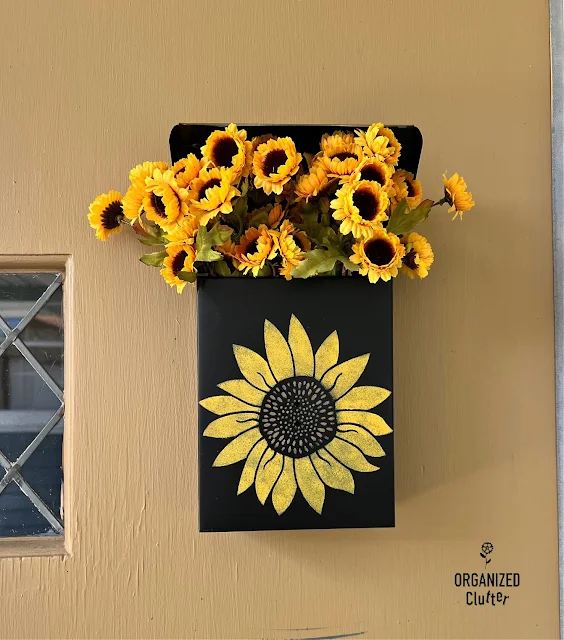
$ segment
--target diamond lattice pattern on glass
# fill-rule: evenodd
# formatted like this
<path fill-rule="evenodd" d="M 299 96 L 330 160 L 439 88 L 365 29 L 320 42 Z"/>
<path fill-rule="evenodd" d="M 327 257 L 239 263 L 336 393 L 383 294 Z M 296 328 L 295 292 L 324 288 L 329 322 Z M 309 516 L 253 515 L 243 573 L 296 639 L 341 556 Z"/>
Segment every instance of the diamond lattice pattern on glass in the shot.
<path fill-rule="evenodd" d="M 62 489 L 63 485 L 62 459 L 63 415 L 63 326 L 62 287 L 63 275 L 59 273 L 0 273 L 0 537 L 15 536 L 63 535 Z"/>

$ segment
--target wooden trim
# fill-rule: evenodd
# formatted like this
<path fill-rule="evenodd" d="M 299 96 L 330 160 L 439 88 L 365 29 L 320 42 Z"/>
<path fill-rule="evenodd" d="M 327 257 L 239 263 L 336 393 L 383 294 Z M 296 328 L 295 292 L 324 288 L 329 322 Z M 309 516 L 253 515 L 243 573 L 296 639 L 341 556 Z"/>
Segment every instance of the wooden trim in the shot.
<path fill-rule="evenodd" d="M 49 556 L 63 556 L 68 555 L 68 550 L 66 549 L 64 536 L 54 536 L 52 537 L 30 537 L 0 538 L 0 558 L 26 557 Z"/>
<path fill-rule="evenodd" d="M 19 271 L 38 271 L 47 272 L 51 271 L 64 272 L 66 268 L 70 256 L 63 254 L 55 254 L 51 255 L 0 255 L 0 271 L 12 270 Z"/>

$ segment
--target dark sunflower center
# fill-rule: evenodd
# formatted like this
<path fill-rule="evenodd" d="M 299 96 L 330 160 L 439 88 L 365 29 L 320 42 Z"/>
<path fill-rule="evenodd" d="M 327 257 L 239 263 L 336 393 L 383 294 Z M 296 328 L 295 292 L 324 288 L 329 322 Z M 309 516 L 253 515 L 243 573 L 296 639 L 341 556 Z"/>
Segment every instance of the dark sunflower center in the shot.
<path fill-rule="evenodd" d="M 353 194 L 353 205 L 358 208 L 359 214 L 363 219 L 369 221 L 374 219 L 378 213 L 378 206 L 377 199 L 371 191 L 363 190 L 362 189 L 357 191 Z"/>
<path fill-rule="evenodd" d="M 411 250 L 407 254 L 404 258 L 403 262 L 408 268 L 413 270 L 417 270 L 418 266 L 416 262 L 416 257 L 417 255 L 415 251 Z"/>
<path fill-rule="evenodd" d="M 360 179 L 363 180 L 375 181 L 381 185 L 383 185 L 385 181 L 385 176 L 382 170 L 376 166 L 372 165 L 368 165 L 362 169 L 360 173 Z"/>
<path fill-rule="evenodd" d="M 166 212 L 164 203 L 161 197 L 156 195 L 155 193 L 151 193 L 151 204 L 154 209 L 159 216 L 166 219 Z"/>
<path fill-rule="evenodd" d="M 200 189 L 198 193 L 198 200 L 200 200 L 204 198 L 205 197 L 205 193 L 207 189 L 212 188 L 219 185 L 222 181 L 218 178 L 215 178 L 208 180 Z"/>
<path fill-rule="evenodd" d="M 264 174 L 268 176 L 272 173 L 276 173 L 279 167 L 285 164 L 287 160 L 287 155 L 285 151 L 280 149 L 272 150 L 273 151 L 268 152 L 264 159 L 263 166 L 263 170 Z"/>
<path fill-rule="evenodd" d="M 453 200 L 451 196 L 449 194 L 445 188 L 444 192 L 444 196 L 449 205 L 453 206 Z"/>
<path fill-rule="evenodd" d="M 246 254 L 252 254 L 257 252 L 258 248 L 258 237 L 250 242 L 245 251 Z"/>
<path fill-rule="evenodd" d="M 407 189 L 407 196 L 409 197 L 413 197 L 415 194 L 413 183 L 409 180 L 406 181 Z"/>
<path fill-rule="evenodd" d="M 217 141 L 213 150 L 213 161 L 216 166 L 229 167 L 233 166 L 233 158 L 238 152 L 238 146 L 234 139 L 226 136 Z"/>
<path fill-rule="evenodd" d="M 394 252 L 393 248 L 389 242 L 382 238 L 377 238 L 366 243 L 364 249 L 366 256 L 370 262 L 378 266 L 383 266 L 390 263 L 394 256 Z"/>
<path fill-rule="evenodd" d="M 178 272 L 182 270 L 184 266 L 184 262 L 187 256 L 187 252 L 181 249 L 174 257 L 172 261 L 171 269 L 175 277 L 178 273 Z"/>
<path fill-rule="evenodd" d="M 101 215 L 101 224 L 104 229 L 109 230 L 114 229 L 118 227 L 123 217 L 123 210 L 121 201 L 113 201 L 104 210 Z"/>
<path fill-rule="evenodd" d="M 274 451 L 293 458 L 304 457 L 322 448 L 335 437 L 337 429 L 337 416 L 334 400 L 328 391 L 313 377 L 299 376 L 286 379 L 276 384 L 267 394 L 262 404 L 259 420 L 259 430 L 269 445 Z"/>
<path fill-rule="evenodd" d="M 335 158 L 339 159 L 337 160 L 343 161 L 349 158 L 356 158 L 358 157 L 354 154 L 349 152 L 340 152 L 331 157 Z"/>

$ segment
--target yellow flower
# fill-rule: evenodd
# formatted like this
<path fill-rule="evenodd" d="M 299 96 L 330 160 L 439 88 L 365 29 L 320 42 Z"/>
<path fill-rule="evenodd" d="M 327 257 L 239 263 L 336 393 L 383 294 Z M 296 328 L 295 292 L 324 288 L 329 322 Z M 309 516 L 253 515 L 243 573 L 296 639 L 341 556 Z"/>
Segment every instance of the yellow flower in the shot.
<path fill-rule="evenodd" d="M 121 230 L 121 222 L 124 216 L 123 210 L 121 193 L 112 190 L 105 194 L 100 195 L 90 204 L 88 218 L 91 227 L 96 230 L 96 238 L 103 240 L 107 240 L 110 235 L 117 233 Z"/>
<path fill-rule="evenodd" d="M 129 172 L 129 177 L 131 185 L 123 198 L 124 215 L 133 222 L 139 218 L 143 212 L 143 200 L 146 195 L 145 189 L 146 187 L 145 180 L 149 177 L 153 177 L 153 172 L 157 169 L 163 172 L 167 170 L 168 166 L 166 162 L 146 162 L 135 167 Z"/>
<path fill-rule="evenodd" d="M 305 253 L 311 249 L 311 243 L 307 235 L 304 231 L 297 231 L 292 223 L 285 219 L 280 229 L 278 240 L 280 254 L 282 258 L 282 266 L 279 273 L 284 276 L 286 280 L 290 280 L 292 271 L 305 257 Z"/>
<path fill-rule="evenodd" d="M 393 184 L 393 202 L 398 203 L 405 198 L 410 208 L 415 208 L 420 204 L 423 194 L 421 182 L 415 179 L 413 174 L 402 169 L 399 169 L 394 173 L 392 178 Z"/>
<path fill-rule="evenodd" d="M 185 158 L 180 159 L 171 167 L 174 177 L 177 182 L 179 187 L 184 188 L 188 188 L 190 182 L 198 176 L 200 170 L 204 168 L 205 162 L 197 158 L 192 152 Z"/>
<path fill-rule="evenodd" d="M 191 182 L 188 198 L 190 202 L 190 212 L 199 218 L 200 224 L 205 225 L 219 214 L 229 214 L 233 209 L 233 199 L 240 195 L 240 191 L 232 185 L 232 172 L 223 168 L 213 168 L 211 169 L 202 169 L 197 178 Z"/>
<path fill-rule="evenodd" d="M 370 283 L 374 283 L 381 279 L 387 282 L 392 277 L 396 277 L 403 257 L 405 253 L 405 248 L 398 236 L 386 233 L 383 229 L 374 230 L 369 238 L 358 240 L 353 246 L 353 254 L 349 259 L 354 263 L 359 265 L 359 271 L 361 275 L 368 275 Z"/>
<path fill-rule="evenodd" d="M 252 148 L 252 154 L 256 151 L 257 147 L 271 139 L 275 139 L 275 136 L 271 134 L 264 134 L 264 135 L 253 137 L 251 142 Z"/>
<path fill-rule="evenodd" d="M 271 139 L 258 146 L 253 156 L 254 181 L 255 187 L 261 188 L 268 194 L 274 193 L 278 195 L 282 193 L 284 186 L 298 170 L 302 157 L 297 151 L 294 143 L 290 137 Z"/>
<path fill-rule="evenodd" d="M 314 166 L 318 163 L 324 168 L 329 177 L 334 177 L 349 176 L 358 167 L 359 163 L 363 160 L 364 156 L 361 146 L 354 143 L 337 143 L 330 146 L 326 146 L 322 154 L 317 156 L 315 161 Z"/>
<path fill-rule="evenodd" d="M 199 222 L 194 216 L 187 216 L 181 220 L 178 224 L 165 234 L 165 238 L 167 241 L 167 247 L 173 245 L 185 247 L 187 245 L 194 245 L 199 226 Z"/>
<path fill-rule="evenodd" d="M 311 169 L 309 173 L 301 176 L 298 181 L 295 191 L 298 200 L 303 199 L 307 202 L 309 198 L 318 196 L 327 186 L 329 182 L 326 169 L 319 164 L 315 164 Z"/>
<path fill-rule="evenodd" d="M 303 324 L 292 314 L 287 340 L 271 322 L 265 319 L 264 334 L 266 358 L 243 346 L 233 344 L 233 351 L 243 378 L 222 382 L 218 386 L 225 394 L 206 398 L 199 403 L 204 409 L 219 416 L 208 424 L 203 435 L 210 438 L 231 439 L 215 459 L 213 467 L 222 467 L 244 461 L 237 492 L 238 496 L 253 486 L 258 499 L 263 506 L 270 495 L 275 512 L 280 516 L 290 507 L 298 490 L 316 513 L 322 513 L 327 487 L 352 494 L 356 491 L 353 472 L 373 472 L 379 469 L 366 459 L 383 457 L 386 453 L 376 438 L 390 434 L 392 430 L 381 416 L 371 411 L 389 397 L 390 391 L 376 386 L 355 386 L 367 364 L 370 354 L 361 355 L 339 364 L 339 339 L 336 331 L 328 336 L 315 353 Z"/>
<path fill-rule="evenodd" d="M 275 229 L 279 226 L 282 221 L 284 217 L 284 213 L 281 205 L 277 204 L 272 207 L 272 208 L 268 214 L 268 224 L 271 229 Z"/>
<path fill-rule="evenodd" d="M 237 246 L 232 240 L 228 240 L 228 241 L 221 245 L 215 246 L 214 249 L 221 253 L 225 258 L 232 259 L 236 257 L 236 250 Z"/>
<path fill-rule="evenodd" d="M 196 252 L 193 245 L 183 244 L 172 244 L 166 247 L 167 255 L 163 262 L 163 267 L 160 272 L 166 283 L 172 287 L 176 286 L 177 292 L 180 294 L 188 282 L 177 277 L 180 271 L 195 272 L 194 265 Z"/>
<path fill-rule="evenodd" d="M 333 218 L 341 221 L 340 230 L 341 234 L 346 235 L 352 232 L 356 238 L 370 236 L 373 230 L 381 228 L 383 221 L 388 219 L 387 210 L 389 203 L 389 199 L 385 191 L 376 182 L 365 180 L 364 181 L 345 183 L 336 193 L 336 198 L 329 204 L 333 210 Z"/>
<path fill-rule="evenodd" d="M 445 197 L 450 206 L 449 212 L 454 212 L 453 221 L 458 214 L 461 220 L 464 212 L 470 210 L 475 204 L 471 193 L 467 191 L 467 185 L 463 178 L 456 173 L 453 176 L 447 179 L 446 174 L 443 174 L 443 180 L 445 191 Z"/>
<path fill-rule="evenodd" d="M 159 169 L 155 169 L 152 176 L 145 179 L 146 186 L 143 204 L 147 219 L 151 220 L 166 230 L 177 223 L 188 214 L 188 194 L 187 190 L 179 187 L 171 170 L 163 172 Z"/>
<path fill-rule="evenodd" d="M 216 130 L 207 138 L 206 143 L 201 149 L 204 161 L 208 161 L 215 167 L 228 169 L 232 171 L 231 175 L 235 181 L 241 176 L 245 177 L 249 175 L 252 162 L 252 146 L 251 142 L 246 140 L 247 134 L 244 129 L 239 130 L 235 124 L 231 123 L 224 131 L 220 130 Z"/>
<path fill-rule="evenodd" d="M 402 238 L 402 242 L 406 248 L 406 251 L 400 271 L 413 279 L 417 276 L 421 280 L 427 276 L 430 268 L 434 261 L 434 254 L 431 247 L 426 238 L 417 233 L 413 232 Z"/>
<path fill-rule="evenodd" d="M 352 144 L 355 142 L 353 133 L 348 132 L 336 131 L 331 134 L 323 134 L 320 145 L 321 150 L 324 151 L 338 145 L 347 145 Z"/>
<path fill-rule="evenodd" d="M 238 262 L 237 268 L 247 274 L 250 270 L 255 278 L 261 268 L 265 265 L 266 259 L 270 260 L 276 257 L 278 248 L 277 232 L 269 231 L 265 224 L 261 224 L 258 229 L 254 228 L 249 228 L 241 238 L 239 243 L 235 248 L 235 257 Z"/>
<path fill-rule="evenodd" d="M 355 130 L 357 136 L 355 140 L 363 149 L 365 154 L 369 156 L 374 156 L 387 164 L 393 166 L 397 165 L 401 150 L 401 146 L 391 129 L 385 127 L 380 123 L 376 123 L 369 126 L 367 131 Z"/>
<path fill-rule="evenodd" d="M 386 164 L 393 166 L 397 166 L 401 151 L 401 145 L 392 130 L 383 126 L 379 131 L 379 135 L 388 138 L 388 144 L 381 153 Z"/>
<path fill-rule="evenodd" d="M 358 166 L 350 177 L 350 181 L 358 181 L 367 180 L 377 182 L 388 194 L 393 190 L 393 181 L 392 183 L 393 170 L 391 167 L 374 156 L 366 158 L 360 162 Z"/>

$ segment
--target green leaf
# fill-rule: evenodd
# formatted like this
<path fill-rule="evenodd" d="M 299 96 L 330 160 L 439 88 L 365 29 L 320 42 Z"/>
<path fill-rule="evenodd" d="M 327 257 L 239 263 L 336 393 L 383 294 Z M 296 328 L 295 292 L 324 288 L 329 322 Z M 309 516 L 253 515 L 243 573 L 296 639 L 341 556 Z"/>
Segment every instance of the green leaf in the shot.
<path fill-rule="evenodd" d="M 201 225 L 199 227 L 196 239 L 196 261 L 205 262 L 212 262 L 222 259 L 222 255 L 211 247 L 223 244 L 231 237 L 233 231 L 230 227 L 222 226 L 217 222 L 212 229 L 208 231 L 206 227 Z"/>
<path fill-rule="evenodd" d="M 182 280 L 187 282 L 191 282 L 192 283 L 196 281 L 197 277 L 197 273 L 195 272 L 180 271 L 177 273 L 177 277 Z"/>
<path fill-rule="evenodd" d="M 160 252 L 150 253 L 143 255 L 140 259 L 140 261 L 147 265 L 157 267 L 161 267 L 163 264 L 163 262 L 167 255 L 167 251 Z"/>
<path fill-rule="evenodd" d="M 264 224 L 268 225 L 269 219 L 269 208 L 262 208 L 255 211 L 251 212 L 251 216 L 248 222 L 248 227 L 257 227 L 261 225 L 259 224 Z"/>
<path fill-rule="evenodd" d="M 139 242 L 143 244 L 143 245 L 152 246 L 158 245 L 163 246 L 166 242 L 167 241 L 163 238 L 159 238 L 150 236 L 143 236 L 145 237 L 140 237 L 138 238 Z"/>
<path fill-rule="evenodd" d="M 231 277 L 231 272 L 229 267 L 225 261 L 221 260 L 222 261 L 217 261 L 214 265 L 214 270 L 217 275 L 223 277 Z"/>
<path fill-rule="evenodd" d="M 358 271 L 358 266 L 351 262 L 344 252 L 340 248 L 322 249 L 318 248 L 308 252 L 305 259 L 301 263 L 296 266 L 292 272 L 292 276 L 298 278 L 306 278 L 332 271 L 338 261 L 343 263 L 346 268 L 351 271 Z"/>
<path fill-rule="evenodd" d="M 258 277 L 268 277 L 272 276 L 272 271 L 271 267 L 267 264 L 265 263 L 262 268 L 258 271 L 257 276 Z"/>
<path fill-rule="evenodd" d="M 416 225 L 420 224 L 426 220 L 434 202 L 430 200 L 425 200 L 416 208 L 409 211 L 407 202 L 404 198 L 394 209 L 386 229 L 388 233 L 393 233 L 397 235 L 403 235 L 409 233 Z"/>

